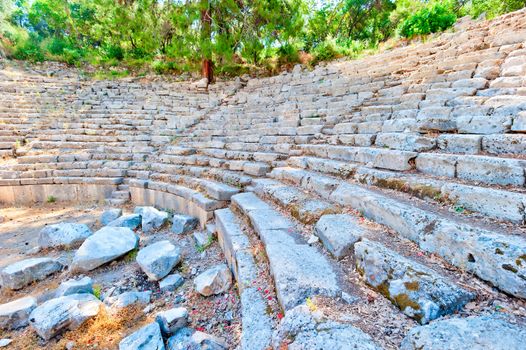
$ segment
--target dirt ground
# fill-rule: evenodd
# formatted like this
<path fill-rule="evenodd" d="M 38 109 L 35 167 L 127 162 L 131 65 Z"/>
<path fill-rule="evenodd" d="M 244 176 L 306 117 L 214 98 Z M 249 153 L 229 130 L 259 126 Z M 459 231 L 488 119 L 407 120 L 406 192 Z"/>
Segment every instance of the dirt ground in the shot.
<path fill-rule="evenodd" d="M 174 292 L 160 292 L 157 282 L 148 281 L 145 275 L 135 261 L 135 251 L 122 258 L 85 274 L 93 279 L 95 289 L 103 296 L 113 293 L 115 295 L 125 291 L 152 291 L 152 299 L 150 305 L 138 305 L 126 308 L 117 313 L 102 312 L 95 318 L 87 322 L 79 329 L 66 332 L 45 344 L 30 327 L 21 330 L 8 332 L 0 330 L 0 338 L 8 338 L 14 340 L 6 349 L 21 350 L 65 349 L 67 345 L 71 349 L 117 349 L 120 340 L 145 324 L 153 321 L 157 312 L 179 306 L 186 307 L 190 315 L 189 327 L 221 337 L 229 344 L 229 348 L 234 348 L 238 345 L 241 329 L 239 300 L 235 283 L 227 293 L 205 298 L 193 290 L 193 278 L 208 268 L 225 261 L 221 250 L 216 240 L 205 249 L 197 247 L 191 233 L 180 235 L 172 234 L 167 225 L 153 234 L 144 234 L 139 229 L 140 248 L 160 240 L 168 239 L 182 248 L 183 260 L 172 272 L 181 274 L 185 279 L 185 283 Z M 4 219 L 0 224 L 0 268 L 12 263 L 26 258 L 40 256 L 54 256 L 67 263 L 72 259 L 75 250 L 49 250 L 34 254 L 31 250 L 37 246 L 38 233 L 45 225 L 65 221 L 87 224 L 94 231 L 101 227 L 98 219 L 105 208 L 96 206 L 67 206 L 57 203 L 27 208 L 0 208 L 0 217 Z M 39 302 L 46 300 L 60 282 L 74 276 L 66 270 L 18 291 L 0 290 L 0 304 L 28 295 L 36 296 Z M 124 213 L 131 213 L 134 208 L 124 208 Z"/>

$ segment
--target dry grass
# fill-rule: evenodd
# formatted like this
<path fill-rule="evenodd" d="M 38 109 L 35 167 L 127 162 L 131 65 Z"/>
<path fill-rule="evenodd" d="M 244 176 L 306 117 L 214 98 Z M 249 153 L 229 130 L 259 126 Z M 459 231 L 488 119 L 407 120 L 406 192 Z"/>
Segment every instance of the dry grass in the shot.
<path fill-rule="evenodd" d="M 97 317 L 89 320 L 76 330 L 65 332 L 58 341 L 52 340 L 48 343 L 44 344 L 33 330 L 28 328 L 20 332 L 3 334 L 2 336 L 14 339 L 9 348 L 11 350 L 64 350 L 67 344 L 72 341 L 76 344 L 72 349 L 83 350 L 91 349 L 108 350 L 118 349 L 118 343 L 126 336 L 136 329 L 146 324 L 148 320 L 142 311 L 141 306 L 135 305 L 121 310 L 115 314 L 110 314 L 103 306 Z"/>

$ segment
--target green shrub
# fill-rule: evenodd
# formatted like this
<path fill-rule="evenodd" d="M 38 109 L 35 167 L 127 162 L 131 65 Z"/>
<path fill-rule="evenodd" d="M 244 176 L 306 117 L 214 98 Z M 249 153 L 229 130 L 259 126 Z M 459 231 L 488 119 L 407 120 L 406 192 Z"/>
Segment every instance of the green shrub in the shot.
<path fill-rule="evenodd" d="M 38 38 L 34 35 L 30 35 L 28 38 L 20 39 L 16 45 L 14 49 L 13 56 L 15 59 L 26 60 L 35 62 L 39 62 L 44 61 L 45 57 L 40 45 Z"/>
<path fill-rule="evenodd" d="M 342 48 L 338 45 L 334 39 L 329 38 L 324 41 L 320 43 L 312 50 L 313 58 L 313 64 L 323 61 L 331 60 L 342 56 L 344 53 Z"/>
<path fill-rule="evenodd" d="M 109 45 L 103 49 L 106 58 L 109 59 L 114 59 L 119 61 L 123 59 L 124 57 L 124 51 L 121 46 Z"/>
<path fill-rule="evenodd" d="M 65 49 L 69 46 L 67 42 L 62 38 L 58 38 L 54 37 L 49 40 L 49 41 L 46 46 L 47 51 L 54 55 L 61 55 L 64 53 L 64 49 Z"/>
<path fill-rule="evenodd" d="M 423 8 L 400 23 L 399 32 L 402 37 L 410 38 L 416 35 L 424 35 L 437 32 L 442 31 L 452 26 L 456 20 L 456 16 L 452 9 L 445 4 L 437 3 L 429 7 Z"/>
<path fill-rule="evenodd" d="M 62 57 L 63 61 L 71 65 L 78 63 L 80 63 L 81 57 L 82 59 L 82 54 L 80 50 L 76 49 L 65 48 L 63 52 L 63 56 Z"/>

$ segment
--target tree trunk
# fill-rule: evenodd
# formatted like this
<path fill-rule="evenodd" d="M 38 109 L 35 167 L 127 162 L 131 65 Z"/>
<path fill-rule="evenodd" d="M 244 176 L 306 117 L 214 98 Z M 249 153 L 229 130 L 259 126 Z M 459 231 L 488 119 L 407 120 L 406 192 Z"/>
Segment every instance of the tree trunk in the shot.
<path fill-rule="evenodd" d="M 211 35 L 211 23 L 210 6 L 208 0 L 201 0 L 201 12 L 202 34 L 201 32 L 203 42 L 207 42 L 206 48 L 203 52 L 202 67 L 202 77 L 208 79 L 208 83 L 212 83 L 213 79 L 213 64 L 211 58 L 211 51 L 210 47 Z"/>

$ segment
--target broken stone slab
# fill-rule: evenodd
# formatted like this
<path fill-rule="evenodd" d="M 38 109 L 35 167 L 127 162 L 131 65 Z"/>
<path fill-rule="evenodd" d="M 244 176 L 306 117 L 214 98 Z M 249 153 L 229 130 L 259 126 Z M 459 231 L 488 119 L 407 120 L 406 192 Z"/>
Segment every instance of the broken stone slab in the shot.
<path fill-rule="evenodd" d="M 173 216 L 172 223 L 172 232 L 173 232 L 177 234 L 182 234 L 190 231 L 196 228 L 198 224 L 198 219 L 194 217 L 186 215 L 181 215 L 177 214 Z"/>
<path fill-rule="evenodd" d="M 136 207 L 134 211 L 135 214 L 140 214 L 142 218 L 142 230 L 145 234 L 155 230 L 160 228 L 167 222 L 169 215 L 167 212 L 161 211 L 153 207 Z"/>
<path fill-rule="evenodd" d="M 163 240 L 152 244 L 140 250 L 137 255 L 136 260 L 140 267 L 150 280 L 157 281 L 168 275 L 171 271 L 181 260 L 181 253 L 180 249 L 167 240 Z"/>
<path fill-rule="evenodd" d="M 425 324 L 437 318 L 460 310 L 465 304 L 474 299 L 475 295 L 457 286 L 431 269 L 410 260 L 394 252 L 375 242 L 365 240 L 355 244 L 355 256 L 357 269 L 367 283 L 386 297 L 402 310 L 404 314 L 415 319 L 421 323 Z"/>
<path fill-rule="evenodd" d="M 119 350 L 165 350 L 164 342 L 163 341 L 161 331 L 158 323 L 154 322 L 139 329 L 133 333 L 122 340 L 119 344 Z"/>
<path fill-rule="evenodd" d="M 428 325 L 415 327 L 411 329 L 403 341 L 400 348 L 402 350 L 428 350 L 451 349 L 464 349 L 483 350 L 487 349 L 498 350 L 515 350 L 524 349 L 526 342 L 526 327 L 524 320 L 518 321 L 522 323 L 510 323 L 505 316 L 497 314 L 462 318 L 454 318 L 438 320 Z"/>
<path fill-rule="evenodd" d="M 242 320 L 241 348 L 247 350 L 265 350 L 269 348 L 272 336 L 272 321 L 269 316 L 267 310 L 267 305 L 260 292 L 253 287 L 243 289 L 240 296 Z"/>
<path fill-rule="evenodd" d="M 104 299 L 104 303 L 112 309 L 115 310 L 129 306 L 133 304 L 146 304 L 150 303 L 152 291 L 145 291 L 141 292 L 135 291 L 128 291 L 122 293 L 115 296 L 111 296 Z"/>
<path fill-rule="evenodd" d="M 84 242 L 75 254 L 71 268 L 74 271 L 87 272 L 124 255 L 130 251 L 138 247 L 139 238 L 130 228 L 124 227 L 112 227 L 106 226 L 101 229 L 88 238 Z"/>
<path fill-rule="evenodd" d="M 111 209 L 105 210 L 101 216 L 100 219 L 101 224 L 105 226 L 122 216 L 122 209 L 118 208 L 113 208 Z"/>
<path fill-rule="evenodd" d="M 273 335 L 272 343 L 274 349 L 280 349 L 282 344 L 288 343 L 288 349 L 343 349 L 378 350 L 382 349 L 372 339 L 370 336 L 359 329 L 349 324 L 345 324 L 325 319 L 320 311 L 311 311 L 307 305 L 302 304 L 288 311 Z"/>
<path fill-rule="evenodd" d="M 227 343 L 221 338 L 189 328 L 181 328 L 171 337 L 167 340 L 167 350 L 205 349 L 210 350 L 226 350 L 228 347 Z"/>
<path fill-rule="evenodd" d="M 179 307 L 160 312 L 156 316 L 156 321 L 159 325 L 163 333 L 169 335 L 174 334 L 177 330 L 186 326 L 188 322 L 188 312 L 186 308 L 182 307 Z"/>
<path fill-rule="evenodd" d="M 59 271 L 63 268 L 62 264 L 56 260 L 51 258 L 30 258 L 32 259 L 27 259 L 11 264 L 0 271 L 0 277 L 1 285 L 5 288 L 16 290 L 24 287 L 34 282 L 45 279 L 46 277 Z"/>
<path fill-rule="evenodd" d="M 198 247 L 205 247 L 212 242 L 213 236 L 209 231 L 199 231 L 193 233 L 193 238 L 195 242 Z"/>
<path fill-rule="evenodd" d="M 318 220 L 322 215 L 328 214 L 337 213 L 338 209 L 331 204 L 321 200 L 313 199 L 309 199 L 301 202 L 291 205 L 291 215 L 295 218 L 302 223 L 307 224 L 312 224 Z"/>
<path fill-rule="evenodd" d="M 91 294 L 74 294 L 49 300 L 36 308 L 32 311 L 29 317 L 30 324 L 40 337 L 47 341 L 65 330 L 73 330 L 77 328 L 90 318 L 94 317 L 99 313 L 102 303 L 96 297 Z"/>
<path fill-rule="evenodd" d="M 2 338 L 4 339 L 0 339 L 0 348 L 5 347 L 6 347 L 12 343 L 12 339 Z"/>
<path fill-rule="evenodd" d="M 37 307 L 37 301 L 35 298 L 28 296 L 30 297 L 25 297 L 0 305 L 0 329 L 6 329 L 8 330 L 21 328 L 27 326 L 29 323 L 29 316 L 32 311 Z"/>
<path fill-rule="evenodd" d="M 141 224 L 142 218 L 140 214 L 132 214 L 128 215 L 122 216 L 111 222 L 106 225 L 109 227 L 124 227 L 133 230 L 137 229 Z"/>
<path fill-rule="evenodd" d="M 55 297 L 59 297 L 74 294 L 79 294 L 86 293 L 93 294 L 93 280 L 89 277 L 86 276 L 79 279 L 70 279 L 66 281 L 62 282 L 55 292 Z"/>
<path fill-rule="evenodd" d="M 38 243 L 41 248 L 45 248 L 66 246 L 67 247 L 82 243 L 85 239 L 91 235 L 92 233 L 88 226 L 84 224 L 78 224 L 65 222 L 46 226 L 39 233 Z"/>
<path fill-rule="evenodd" d="M 159 287 L 161 291 L 174 291 L 184 283 L 184 278 L 179 274 L 171 274 L 162 279 L 159 283 Z"/>
<path fill-rule="evenodd" d="M 334 256 L 339 259 L 344 257 L 352 253 L 354 244 L 367 234 L 366 230 L 359 224 L 359 220 L 354 216 L 347 214 L 336 214 L 334 215 L 325 215 L 320 218 L 315 227 L 315 233 L 321 240 L 326 249 Z"/>
<path fill-rule="evenodd" d="M 194 287 L 197 292 L 204 296 L 209 296 L 214 294 L 218 294 L 226 292 L 230 287 L 232 283 L 232 275 L 230 270 L 226 264 L 221 264 L 216 266 L 209 269 L 202 273 L 194 279 Z"/>

